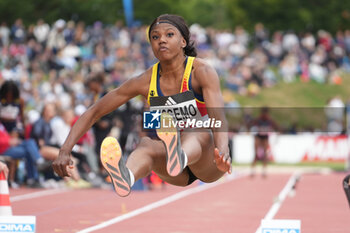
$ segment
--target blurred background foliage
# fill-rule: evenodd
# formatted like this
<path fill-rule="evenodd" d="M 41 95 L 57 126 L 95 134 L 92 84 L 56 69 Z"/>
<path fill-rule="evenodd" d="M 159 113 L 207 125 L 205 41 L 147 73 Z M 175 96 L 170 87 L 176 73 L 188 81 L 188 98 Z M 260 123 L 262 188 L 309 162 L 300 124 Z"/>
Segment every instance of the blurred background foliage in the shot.
<path fill-rule="evenodd" d="M 154 0 L 150 1 L 138 0 L 133 0 L 134 12 L 134 19 L 139 24 L 148 24 L 157 16 L 164 13 L 180 14 L 190 23 L 198 23 L 204 26 L 209 26 L 217 28 L 228 29 L 241 25 L 249 31 L 253 30 L 254 26 L 257 22 L 261 22 L 272 31 L 293 29 L 297 32 L 309 31 L 314 32 L 319 29 L 323 29 L 333 33 L 338 29 L 342 30 L 350 25 L 350 1 L 308 0 L 205 0 Z M 112 24 L 118 20 L 124 20 L 123 0 L 49 0 L 0 0 L 0 21 L 5 21 L 11 24 L 19 17 L 28 24 L 35 23 L 38 18 L 43 18 L 46 22 L 52 23 L 59 18 L 67 20 L 85 21 L 88 25 L 98 20 L 107 23 Z"/>

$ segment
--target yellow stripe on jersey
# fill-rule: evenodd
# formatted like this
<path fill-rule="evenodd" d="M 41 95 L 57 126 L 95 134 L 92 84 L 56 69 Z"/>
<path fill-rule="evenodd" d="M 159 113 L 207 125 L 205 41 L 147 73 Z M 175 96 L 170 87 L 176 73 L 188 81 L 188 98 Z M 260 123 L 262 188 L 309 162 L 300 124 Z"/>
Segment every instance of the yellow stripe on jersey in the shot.
<path fill-rule="evenodd" d="M 159 62 L 155 64 L 152 69 L 152 73 L 150 85 L 149 88 L 148 97 L 147 99 L 149 105 L 150 103 L 150 97 L 156 97 L 158 96 L 157 87 L 157 74 L 159 63 Z"/>
<path fill-rule="evenodd" d="M 182 93 L 184 91 L 188 91 L 189 89 L 189 79 L 191 74 L 193 61 L 194 61 L 195 57 L 193 57 L 189 56 L 187 60 L 187 62 L 184 73 L 183 79 L 181 85 L 180 93 Z M 185 84 L 186 90 L 183 90 L 184 86 Z"/>

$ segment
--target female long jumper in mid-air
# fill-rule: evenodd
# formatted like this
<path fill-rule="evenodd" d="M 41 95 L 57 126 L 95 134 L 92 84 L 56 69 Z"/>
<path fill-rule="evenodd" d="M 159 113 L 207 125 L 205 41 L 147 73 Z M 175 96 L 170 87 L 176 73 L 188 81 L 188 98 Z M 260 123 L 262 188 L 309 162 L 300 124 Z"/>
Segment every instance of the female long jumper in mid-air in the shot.
<path fill-rule="evenodd" d="M 135 96 L 141 95 L 147 99 L 151 109 L 167 113 L 162 115 L 162 120 L 171 117 L 174 121 L 191 108 L 193 114 L 189 114 L 184 118 L 191 117 L 198 119 L 213 119 L 222 122 L 222 129 L 214 128 L 197 130 L 193 128 L 182 130 L 174 127 L 167 130 L 157 129 L 158 139 L 152 139 L 144 136 L 137 147 L 129 156 L 126 162 L 121 158 L 122 152 L 118 142 L 115 138 L 108 137 L 102 142 L 100 158 L 103 165 L 108 172 L 117 193 L 121 196 L 127 196 L 130 192 L 131 188 L 135 181 L 150 174 L 152 170 L 163 180 L 168 183 L 179 186 L 187 186 L 197 179 L 203 182 L 215 182 L 227 172 L 231 174 L 231 161 L 228 144 L 228 132 L 224 129 L 226 121 L 223 111 L 223 102 L 218 75 L 215 70 L 201 59 L 195 58 L 197 54 L 190 37 L 190 33 L 187 25 L 181 16 L 165 14 L 156 18 L 149 27 L 148 35 L 153 52 L 159 62 L 140 75 L 126 81 L 119 87 L 111 91 L 88 109 L 79 119 L 72 128 L 53 165 L 54 170 L 60 177 L 69 176 L 67 168 L 71 163 L 71 157 L 70 152 L 77 141 L 98 119 L 116 109 Z"/>

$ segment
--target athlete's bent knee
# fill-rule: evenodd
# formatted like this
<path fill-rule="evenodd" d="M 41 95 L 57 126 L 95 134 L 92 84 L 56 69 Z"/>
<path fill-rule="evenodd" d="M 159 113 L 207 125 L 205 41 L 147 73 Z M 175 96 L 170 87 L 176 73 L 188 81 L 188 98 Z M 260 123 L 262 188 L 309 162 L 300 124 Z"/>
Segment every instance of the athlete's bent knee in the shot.
<path fill-rule="evenodd" d="M 155 152 L 158 150 L 155 150 L 155 141 L 148 137 L 143 137 L 140 142 L 138 146 L 137 147 L 138 151 L 142 151 L 144 155 L 145 153 L 153 158 L 154 158 L 158 156 L 158 153 Z"/>

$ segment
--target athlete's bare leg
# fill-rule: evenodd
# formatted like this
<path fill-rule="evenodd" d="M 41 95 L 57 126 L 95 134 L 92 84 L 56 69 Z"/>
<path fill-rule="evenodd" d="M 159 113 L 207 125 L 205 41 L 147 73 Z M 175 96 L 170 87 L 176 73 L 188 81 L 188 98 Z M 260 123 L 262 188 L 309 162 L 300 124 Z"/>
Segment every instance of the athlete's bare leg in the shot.
<path fill-rule="evenodd" d="M 204 182 L 213 182 L 217 180 L 224 175 L 224 172 L 220 171 L 216 166 L 214 162 L 214 148 L 215 150 L 212 134 L 209 130 L 205 131 L 184 132 L 181 136 L 182 147 L 187 155 L 188 159 L 188 166 L 191 170 L 194 175 Z"/>
<path fill-rule="evenodd" d="M 128 159 L 126 165 L 132 172 L 136 180 L 145 177 L 150 174 L 152 170 L 163 180 L 171 184 L 179 186 L 186 186 L 188 182 L 189 177 L 187 172 L 183 172 L 177 176 L 173 177 L 169 175 L 166 169 L 166 151 L 164 145 L 161 140 L 155 140 L 144 136 L 141 141 L 137 148 L 130 154 Z"/>
<path fill-rule="evenodd" d="M 260 152 L 258 152 L 261 142 L 260 144 L 260 140 L 256 135 L 254 138 L 254 159 L 252 163 L 251 164 L 251 171 L 250 176 L 253 177 L 255 176 L 255 167 L 259 156 L 258 153 Z"/>
<path fill-rule="evenodd" d="M 193 130 L 189 132 L 176 133 L 158 133 L 162 140 L 154 140 L 147 137 L 142 138 L 138 146 L 129 156 L 125 164 L 121 156 L 122 151 L 119 144 L 115 138 L 111 137 L 105 138 L 101 146 L 100 158 L 103 165 L 110 175 L 115 191 L 121 196 L 127 196 L 130 192 L 135 180 L 148 176 L 153 171 L 164 181 L 177 186 L 185 186 L 189 184 L 190 178 L 189 174 L 190 170 L 196 177 L 204 182 L 212 182 L 222 177 L 225 172 L 220 171 L 217 166 L 219 156 L 218 151 L 214 149 L 213 137 L 210 131 L 193 132 Z M 169 166 L 168 161 L 175 165 Z M 184 169 L 187 164 L 189 169 Z M 214 150 L 215 154 L 215 159 L 216 163 L 214 162 Z M 181 167 L 177 166 L 181 163 Z M 176 156 L 183 156 L 180 158 Z"/>
<path fill-rule="evenodd" d="M 166 166 L 166 153 L 165 148 L 162 142 L 158 140 L 153 140 L 149 138 L 145 137 L 141 141 L 137 148 L 131 153 L 127 161 L 126 166 L 131 170 L 135 177 L 135 180 L 145 177 L 150 174 L 152 170 L 163 180 L 171 184 L 181 186 L 187 186 L 189 178 L 187 170 L 185 170 L 177 176 L 170 176 L 167 171 Z M 220 178 L 224 173 L 218 170 L 214 162 L 214 146 L 211 133 L 209 131 L 205 132 L 187 132 L 181 133 L 181 140 L 182 148 L 186 154 L 188 159 L 188 166 L 194 174 L 201 180 L 205 182 L 213 182 Z"/>
<path fill-rule="evenodd" d="M 264 140 L 263 139 L 262 144 L 264 152 L 263 167 L 262 173 L 262 177 L 265 178 L 267 174 L 266 175 L 266 171 L 268 162 L 269 157 L 268 159 L 268 153 L 267 155 L 268 149 L 268 139 Z"/>

